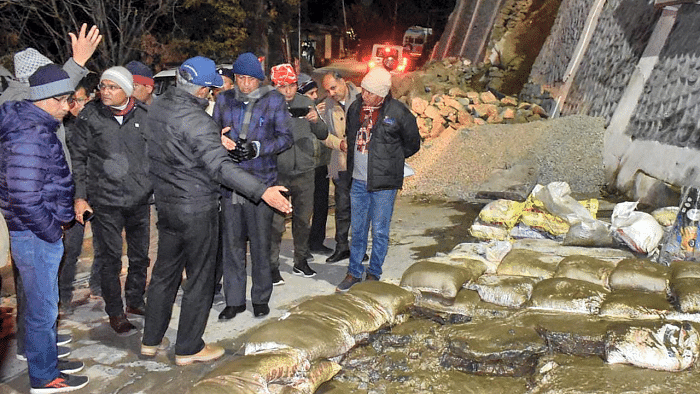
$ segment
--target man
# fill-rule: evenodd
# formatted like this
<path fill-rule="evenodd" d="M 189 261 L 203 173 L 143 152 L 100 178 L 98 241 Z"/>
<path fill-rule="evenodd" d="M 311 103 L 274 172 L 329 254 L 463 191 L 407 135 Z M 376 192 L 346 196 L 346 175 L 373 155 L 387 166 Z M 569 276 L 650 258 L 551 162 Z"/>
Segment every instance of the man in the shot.
<path fill-rule="evenodd" d="M 269 187 L 277 183 L 277 155 L 292 146 L 293 138 L 289 125 L 291 119 L 284 97 L 270 86 L 260 86 L 265 77 L 261 64 L 252 52 L 239 55 L 233 66 L 236 87 L 218 95 L 212 118 L 224 129 L 229 129 L 223 142 L 229 139 L 237 143 L 232 153 L 234 160 L 240 162 L 240 166 Z M 270 313 L 268 304 L 272 291 L 272 282 L 270 266 L 270 233 L 274 211 L 267 205 L 254 202 L 230 190 L 224 190 L 221 210 L 222 218 L 222 260 L 226 306 L 219 316 L 220 320 L 229 320 L 246 309 L 246 240 L 250 241 L 252 276 L 251 296 L 254 316 L 261 317 Z"/>
<path fill-rule="evenodd" d="M 332 151 L 329 168 L 329 174 L 335 186 L 335 223 L 336 231 L 335 238 L 336 244 L 334 253 L 325 260 L 330 263 L 334 263 L 349 258 L 350 252 L 348 237 L 350 226 L 350 189 L 351 177 L 346 168 L 347 158 L 347 146 L 345 125 L 348 109 L 360 93 L 356 86 L 350 82 L 346 82 L 338 73 L 334 72 L 323 75 L 322 83 L 329 96 L 318 106 L 323 118 L 329 127 L 329 136 L 324 142 Z"/>
<path fill-rule="evenodd" d="M 154 82 L 153 73 L 150 68 L 141 62 L 137 61 L 131 61 L 124 67 L 133 75 L 133 91 L 132 95 L 138 100 L 147 105 L 151 104 L 153 100 L 153 96 Z"/>
<path fill-rule="evenodd" d="M 320 147 L 320 153 L 315 170 L 314 177 L 313 211 L 308 243 L 310 252 L 329 255 L 334 251 L 324 245 L 326 234 L 326 229 L 328 210 L 329 190 L 328 165 L 330 162 L 331 150 L 324 143 Z M 298 88 L 297 92 L 308 97 L 315 103 L 318 98 L 318 85 L 308 74 L 300 73 L 298 77 Z M 314 112 L 318 112 L 315 106 Z"/>
<path fill-rule="evenodd" d="M 111 326 L 118 335 L 129 335 L 135 333 L 135 326 L 127 319 L 122 302 L 120 276 L 122 265 L 122 229 L 126 232 L 127 251 L 129 266 L 124 290 L 126 302 L 126 313 L 140 315 L 145 313 L 144 295 L 149 257 L 150 208 L 148 202 L 152 189 L 148 170 L 149 166 L 147 144 L 150 137 L 146 123 L 147 111 L 146 106 L 133 98 L 133 77 L 125 67 L 113 67 L 106 70 L 100 78 L 100 100 L 88 103 L 75 122 L 75 132 L 72 138 L 71 151 L 74 179 L 76 184 L 75 205 L 76 220 L 81 224 L 85 225 L 85 214 L 93 215 L 92 223 L 94 258 L 101 270 L 101 281 L 102 295 Z"/>
<path fill-rule="evenodd" d="M 23 283 L 23 292 L 27 306 L 24 315 L 25 335 L 24 342 L 32 393 L 49 393 L 73 391 L 83 387 L 89 382 L 87 377 L 67 375 L 59 371 L 55 326 L 58 313 L 58 270 L 63 252 L 62 227 L 73 219 L 72 203 L 74 187 L 56 130 L 69 108 L 68 100 L 73 90 L 68 74 L 58 66 L 51 64 L 40 67 L 29 79 L 31 100 L 7 102 L 0 107 L 0 143 L 3 154 L 0 158 L 0 207 L 7 222 L 11 243 L 12 257 Z"/>
<path fill-rule="evenodd" d="M 314 277 L 316 272 L 309 267 L 307 260 L 310 223 L 314 201 L 314 175 L 316 164 L 320 158 L 320 141 L 328 137 L 327 125 L 319 119 L 312 100 L 297 92 L 297 77 L 292 64 L 280 64 L 271 69 L 271 80 L 278 92 L 282 94 L 292 115 L 291 128 L 294 141 L 293 147 L 277 155 L 278 184 L 285 186 L 288 190 L 295 208 L 292 217 L 292 229 L 294 248 L 293 274 L 308 277 Z M 273 218 L 270 262 L 273 285 L 285 284 L 279 270 L 279 258 L 281 238 L 285 230 L 285 216 L 277 212 Z"/>
<path fill-rule="evenodd" d="M 149 127 L 154 133 L 150 148 L 151 167 L 158 213 L 158 257 L 153 268 L 148 294 L 148 300 L 141 354 L 145 356 L 153 356 L 160 350 L 167 348 L 167 341 L 163 338 L 171 318 L 172 309 L 184 270 L 188 279 L 183 283 L 183 293 L 175 351 L 175 364 L 182 365 L 213 360 L 224 354 L 223 348 L 205 344 L 202 339 L 213 298 L 219 236 L 219 214 L 220 184 L 237 191 L 256 202 L 266 203 L 284 212 L 291 212 L 291 206 L 281 194 L 282 187 L 267 187 L 234 163 L 221 144 L 219 125 L 205 112 L 210 87 L 219 87 L 224 83 L 216 72 L 214 62 L 204 57 L 195 57 L 184 62 L 178 70 L 176 84 L 155 100 L 150 109 Z"/>
<path fill-rule="evenodd" d="M 372 227 L 372 250 L 366 280 L 379 280 L 382 273 L 382 267 L 388 248 L 390 225 L 396 193 L 403 185 L 404 159 L 410 157 L 420 149 L 420 137 L 415 117 L 405 105 L 390 96 L 391 74 L 384 68 L 378 67 L 371 70 L 363 79 L 361 84 L 362 92 L 361 98 L 350 106 L 347 119 L 348 163 L 348 171 L 352 176 L 351 196 L 352 228 L 352 240 L 348 270 L 346 277 L 335 290 L 343 292 L 362 280 L 365 269 L 362 264 L 363 257 L 366 252 L 370 222 Z"/>

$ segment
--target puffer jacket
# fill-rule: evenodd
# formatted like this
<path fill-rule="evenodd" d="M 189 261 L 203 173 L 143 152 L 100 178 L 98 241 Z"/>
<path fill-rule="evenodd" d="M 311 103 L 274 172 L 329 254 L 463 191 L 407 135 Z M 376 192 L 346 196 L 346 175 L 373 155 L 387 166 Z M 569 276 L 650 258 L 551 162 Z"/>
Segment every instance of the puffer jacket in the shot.
<path fill-rule="evenodd" d="M 74 186 L 61 144 L 56 135 L 59 122 L 49 114 L 29 101 L 11 101 L 0 106 L 0 151 L 4 153 L 0 157 L 0 207 L 7 223 L 9 231 L 31 231 L 43 241 L 54 243 L 61 239 L 62 233 L 61 226 L 74 218 L 73 201 Z"/>
<path fill-rule="evenodd" d="M 189 204 L 192 210 L 206 210 L 218 204 L 221 184 L 239 192 L 255 202 L 259 201 L 266 189 L 265 185 L 233 162 L 221 142 L 219 125 L 205 111 L 207 100 L 198 98 L 172 85 L 163 95 L 156 98 L 150 107 L 148 124 L 153 136 L 149 150 L 151 162 L 151 173 L 155 187 L 156 203 Z"/>
<path fill-rule="evenodd" d="M 328 127 L 320 118 L 317 123 L 313 123 L 303 118 L 292 118 L 291 120 L 291 129 L 294 140 L 294 144 L 291 148 L 280 153 L 277 158 L 277 165 L 279 173 L 285 175 L 294 176 L 314 170 L 320 161 L 322 153 L 321 147 L 326 147 L 320 142 L 328 137 Z M 313 107 L 313 101 L 306 96 L 297 93 L 293 99 L 288 103 L 289 109 L 298 108 L 306 108 Z"/>
<path fill-rule="evenodd" d="M 368 159 L 367 190 L 372 191 L 394 189 L 399 189 L 403 186 L 404 159 L 414 155 L 420 148 L 420 137 L 415 117 L 404 104 L 392 98 L 390 93 L 384 101 L 379 113 L 377 123 L 373 126 L 368 147 L 369 154 Z M 348 152 L 348 173 L 353 173 L 355 144 L 357 133 L 360 127 L 360 112 L 363 104 L 361 94 L 348 110 L 347 126 Z"/>
<path fill-rule="evenodd" d="M 124 117 L 122 125 L 117 121 L 109 108 L 98 100 L 87 104 L 80 113 L 71 130 L 70 152 L 76 189 L 75 198 L 86 199 L 92 205 L 120 207 L 129 207 L 147 203 L 152 190 L 149 174 L 148 143 L 150 136 L 147 125 L 147 106 L 137 102 L 133 110 Z"/>

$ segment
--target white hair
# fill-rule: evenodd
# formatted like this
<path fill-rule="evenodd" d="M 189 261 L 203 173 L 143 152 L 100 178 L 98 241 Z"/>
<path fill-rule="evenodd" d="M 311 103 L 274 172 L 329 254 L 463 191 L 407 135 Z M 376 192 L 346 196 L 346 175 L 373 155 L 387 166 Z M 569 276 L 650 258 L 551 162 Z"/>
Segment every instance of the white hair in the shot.
<path fill-rule="evenodd" d="M 178 72 L 176 74 L 176 86 L 180 89 L 184 90 L 184 91 L 193 95 L 195 95 L 200 88 L 202 88 L 203 87 L 192 83 L 188 81 Z"/>

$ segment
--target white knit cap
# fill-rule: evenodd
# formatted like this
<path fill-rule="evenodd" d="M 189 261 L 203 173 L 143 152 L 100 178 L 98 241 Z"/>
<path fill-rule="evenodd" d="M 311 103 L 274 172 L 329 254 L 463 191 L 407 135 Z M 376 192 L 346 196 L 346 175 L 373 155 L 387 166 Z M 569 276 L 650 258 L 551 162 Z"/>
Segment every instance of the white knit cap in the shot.
<path fill-rule="evenodd" d="M 28 78 L 37 71 L 36 70 L 42 66 L 53 63 L 52 61 L 33 48 L 28 48 L 19 52 L 14 55 L 14 62 L 15 76 L 17 80 L 23 83 L 28 83 Z"/>
<path fill-rule="evenodd" d="M 109 80 L 114 82 L 125 92 L 127 96 L 131 96 L 133 92 L 133 76 L 125 67 L 119 66 L 114 66 L 104 71 L 100 79 L 100 83 L 104 80 Z"/>
<path fill-rule="evenodd" d="M 382 67 L 375 67 L 370 70 L 363 79 L 361 83 L 362 88 L 380 97 L 386 97 L 391 89 L 391 73 Z"/>

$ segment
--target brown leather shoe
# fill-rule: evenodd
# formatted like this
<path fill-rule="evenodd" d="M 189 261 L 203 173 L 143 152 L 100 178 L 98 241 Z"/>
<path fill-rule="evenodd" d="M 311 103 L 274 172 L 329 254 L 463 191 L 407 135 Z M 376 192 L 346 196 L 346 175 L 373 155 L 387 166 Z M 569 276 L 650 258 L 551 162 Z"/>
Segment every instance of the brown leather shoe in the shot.
<path fill-rule="evenodd" d="M 136 307 L 128 306 L 126 308 L 126 313 L 129 314 L 137 315 L 141 316 L 145 316 L 145 306 Z"/>
<path fill-rule="evenodd" d="M 109 316 L 110 325 L 119 336 L 129 336 L 136 333 L 137 331 L 136 327 L 128 320 L 125 314 L 117 316 Z"/>
<path fill-rule="evenodd" d="M 177 365 L 182 366 L 191 364 L 195 362 L 203 362 L 212 361 L 217 359 L 224 355 L 224 348 L 214 345 L 207 344 L 202 350 L 195 354 L 191 355 L 176 355 L 175 360 Z"/>

